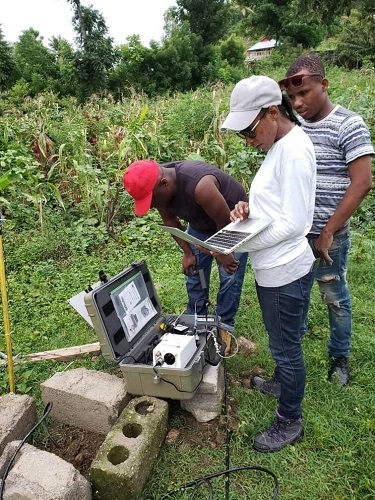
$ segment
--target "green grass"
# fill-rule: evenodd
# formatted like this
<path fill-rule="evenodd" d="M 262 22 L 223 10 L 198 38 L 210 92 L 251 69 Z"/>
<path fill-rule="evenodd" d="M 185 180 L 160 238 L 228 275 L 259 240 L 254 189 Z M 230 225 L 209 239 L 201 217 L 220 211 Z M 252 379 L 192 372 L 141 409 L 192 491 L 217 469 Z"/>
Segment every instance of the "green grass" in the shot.
<path fill-rule="evenodd" d="M 228 110 L 231 87 L 198 89 L 193 95 L 169 97 L 147 102 L 139 96 L 122 103 L 90 102 L 82 108 L 65 105 L 57 115 L 55 110 L 61 105 L 41 97 L 38 105 L 32 100 L 25 102 L 22 109 L 0 115 L 1 143 L 1 175 L 10 170 L 12 182 L 1 194 L 1 202 L 8 219 L 3 225 L 5 264 L 13 353 L 17 355 L 89 343 L 97 341 L 96 333 L 68 304 L 68 299 L 97 280 L 101 268 L 111 278 L 135 261 L 146 259 L 165 314 L 183 312 L 186 304 L 184 278 L 181 272 L 181 252 L 171 238 L 156 227 L 160 222 L 157 213 L 134 219 L 131 202 L 120 187 L 124 167 L 136 158 L 148 157 L 166 161 L 198 154 L 247 184 L 261 162 L 259 154 L 246 147 L 232 134 L 218 134 L 218 127 Z M 327 342 L 329 333 L 327 315 L 315 285 L 313 289 L 309 330 L 304 340 L 307 382 L 304 406 L 305 437 L 302 442 L 271 455 L 255 453 L 251 446 L 252 437 L 272 420 L 276 401 L 240 387 L 239 380 L 242 371 L 260 367 L 272 374 L 273 364 L 255 292 L 250 265 L 246 275 L 237 322 L 236 334 L 251 338 L 260 348 L 256 355 L 239 354 L 227 362 L 229 393 L 237 412 L 238 428 L 230 435 L 231 466 L 264 466 L 275 473 L 280 483 L 279 499 L 330 500 L 375 499 L 374 471 L 375 467 L 375 392 L 374 388 L 375 358 L 374 257 L 375 253 L 374 194 L 370 193 L 355 216 L 348 275 L 354 309 L 351 359 L 352 380 L 348 388 L 340 389 L 327 382 Z M 200 476 L 225 469 L 225 447 L 214 448 L 203 438 L 192 448 L 180 442 L 165 443 L 146 490 L 156 497 Z M 332 101 L 349 107 L 363 116 L 375 137 L 374 81 L 362 71 L 347 72 L 330 66 L 327 70 Z M 117 368 L 100 357 L 87 356 L 73 361 L 49 361 L 15 365 L 16 392 L 30 394 L 36 399 L 39 413 L 43 410 L 39 385 L 56 372 L 83 366 L 118 374 Z M 272 498 L 272 478 L 258 472 L 244 471 L 231 477 L 231 500 Z M 47 130 L 56 140 L 55 148 L 37 171 L 32 169 L 35 160 L 31 147 L 37 139 L 44 145 L 39 130 Z M 95 149 L 87 141 L 85 115 L 100 115 Z M 120 185 L 111 237 L 105 230 L 104 224 Z M 265 61 L 263 73 L 279 80 L 286 68 L 274 68 Z M 48 189 L 47 179 L 60 191 L 65 204 L 64 212 Z M 6 366 L 0 366 L 0 395 L 9 391 Z M 186 422 L 180 415 L 171 415 L 170 427 L 183 428 Z M 210 299 L 215 302 L 218 280 L 214 269 Z M 5 353 L 2 314 L 0 310 L 0 351 Z M 224 499 L 223 478 L 215 480 L 219 491 L 214 498 Z M 208 498 L 207 487 L 193 498 Z"/>
<path fill-rule="evenodd" d="M 373 473 L 375 465 L 375 395 L 373 380 L 375 371 L 374 346 L 375 311 L 373 305 L 373 276 L 375 271 L 372 236 L 354 232 L 348 273 L 354 308 L 352 350 L 351 354 L 352 380 L 349 386 L 341 389 L 327 382 L 327 358 L 326 347 L 328 335 L 327 314 L 314 285 L 310 313 L 310 329 L 304 340 L 304 351 L 307 370 L 306 394 L 303 407 L 305 436 L 301 443 L 286 448 L 275 454 L 259 454 L 251 446 L 252 437 L 272 420 L 276 401 L 257 392 L 244 389 L 238 382 L 241 372 L 259 366 L 272 373 L 273 362 L 269 354 L 266 335 L 256 297 L 251 269 L 247 270 L 240 308 L 237 317 L 237 334 L 250 338 L 259 346 L 259 353 L 250 357 L 241 353 L 227 362 L 229 396 L 237 408 L 238 425 L 230 440 L 230 466 L 257 466 L 269 469 L 277 476 L 280 484 L 279 498 L 284 500 L 351 499 L 375 499 L 375 483 Z M 55 229 L 47 227 L 43 238 L 31 229 L 23 232 L 22 238 L 8 231 L 6 226 L 4 233 L 9 306 L 14 354 L 42 351 L 97 341 L 95 333 L 66 302 L 69 298 L 97 280 L 99 270 L 104 269 L 108 276 L 115 276 L 135 260 L 146 259 L 165 313 L 183 312 L 186 301 L 184 279 L 180 269 L 180 252 L 170 237 L 156 230 L 153 242 L 140 244 L 124 242 L 123 231 L 105 245 L 86 251 L 70 253 L 68 247 L 75 242 L 63 237 L 64 226 L 58 231 L 56 248 L 47 248 Z M 225 446 L 213 447 L 202 438 L 194 447 L 184 446 L 183 442 L 165 443 L 145 490 L 157 498 L 187 482 L 225 469 Z M 16 393 L 28 393 L 35 397 L 41 413 L 40 384 L 56 372 L 81 366 L 119 374 L 115 367 L 100 357 L 87 357 L 67 362 L 50 361 L 15 365 Z M 231 478 L 230 500 L 272 498 L 273 483 L 271 477 L 256 471 L 235 472 Z M 224 479 L 214 479 L 215 498 L 225 498 Z M 170 420 L 170 428 L 183 428 L 186 423 L 180 414 Z M 1 390 L 5 394 L 8 390 L 6 368 L 2 365 Z M 211 299 L 214 303 L 217 289 L 217 270 L 213 271 Z M 31 260 L 19 257 L 21 238 Z M 195 498 L 209 498 L 206 487 L 201 489 Z M 48 250 L 49 256 L 32 261 L 32 255 L 42 255 Z M 178 494 L 177 498 L 190 498 L 191 491 Z M 149 225 L 155 224 L 155 216 L 150 216 Z M 1 337 L 0 350 L 6 351 Z"/>

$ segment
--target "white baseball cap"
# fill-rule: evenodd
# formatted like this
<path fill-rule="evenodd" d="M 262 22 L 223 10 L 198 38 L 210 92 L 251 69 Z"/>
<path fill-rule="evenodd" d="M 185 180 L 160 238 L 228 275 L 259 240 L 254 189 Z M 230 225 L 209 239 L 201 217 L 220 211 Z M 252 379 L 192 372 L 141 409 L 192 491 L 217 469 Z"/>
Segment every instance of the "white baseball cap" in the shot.
<path fill-rule="evenodd" d="M 254 120 L 262 108 L 267 108 L 273 105 L 280 105 L 282 101 L 282 93 L 276 81 L 266 76 L 257 76 L 253 75 L 238 82 L 231 93 L 230 106 L 230 112 L 221 127 L 221 131 L 226 129 L 238 131 L 246 129 Z"/>

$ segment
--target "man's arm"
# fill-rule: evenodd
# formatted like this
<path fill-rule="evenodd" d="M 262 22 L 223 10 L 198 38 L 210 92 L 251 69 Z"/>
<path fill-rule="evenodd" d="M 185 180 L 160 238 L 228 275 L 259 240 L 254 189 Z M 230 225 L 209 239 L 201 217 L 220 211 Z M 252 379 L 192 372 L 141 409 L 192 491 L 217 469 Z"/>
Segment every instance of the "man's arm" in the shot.
<path fill-rule="evenodd" d="M 186 275 L 190 273 L 192 269 L 194 269 L 196 265 L 196 259 L 194 254 L 191 248 L 189 243 L 179 238 L 172 235 L 175 240 L 182 250 L 184 254 L 182 261 L 182 272 Z M 181 224 L 178 218 L 172 213 L 167 209 L 158 209 L 160 215 L 163 221 L 164 225 L 171 227 L 175 227 L 182 230 L 186 230 Z"/>
<path fill-rule="evenodd" d="M 354 213 L 370 190 L 372 186 L 371 159 L 371 155 L 366 155 L 360 157 L 348 164 L 348 172 L 351 182 L 336 210 L 330 218 L 320 234 L 315 244 L 315 248 L 319 254 L 328 264 L 332 264 L 332 259 L 328 256 L 328 251 L 332 244 L 334 234 Z"/>
<path fill-rule="evenodd" d="M 215 176 L 207 175 L 202 178 L 197 184 L 194 195 L 196 202 L 216 224 L 216 230 L 218 231 L 230 222 L 230 211 L 226 201 L 219 190 L 219 183 Z"/>
<path fill-rule="evenodd" d="M 215 222 L 217 231 L 224 227 L 230 222 L 230 211 L 226 201 L 219 190 L 219 183 L 215 176 L 207 175 L 202 178 L 197 184 L 194 195 L 196 203 L 199 204 L 209 217 Z M 225 255 L 215 255 L 216 260 L 222 265 L 226 272 L 232 274 L 238 269 L 239 261 L 234 258 L 233 254 Z"/>

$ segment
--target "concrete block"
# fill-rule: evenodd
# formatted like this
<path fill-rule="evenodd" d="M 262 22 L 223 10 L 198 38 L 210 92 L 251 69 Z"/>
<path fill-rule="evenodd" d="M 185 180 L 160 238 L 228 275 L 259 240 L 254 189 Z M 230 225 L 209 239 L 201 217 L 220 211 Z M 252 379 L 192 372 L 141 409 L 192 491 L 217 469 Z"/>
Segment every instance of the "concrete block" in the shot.
<path fill-rule="evenodd" d="M 9 393 L 0 397 L 0 456 L 2 453 L 6 445 L 10 442 L 18 439 L 22 440 L 34 426 L 36 422 L 36 405 L 34 399 L 27 395 L 17 395 L 13 393 Z"/>
<path fill-rule="evenodd" d="M 51 402 L 53 406 L 50 417 L 58 421 L 90 431 L 106 435 L 131 397 L 127 394 L 124 379 L 103 372 L 81 368 L 70 370 L 56 373 L 49 379 L 41 384 L 42 399 L 45 404 Z"/>
<path fill-rule="evenodd" d="M 216 366 L 207 365 L 203 373 L 203 378 L 201 383 L 198 388 L 196 393 L 192 399 L 188 400 L 181 400 L 181 408 L 191 413 L 198 422 L 207 422 L 219 416 L 222 410 L 222 404 L 224 393 L 225 384 L 223 367 L 221 363 Z"/>
<path fill-rule="evenodd" d="M 168 413 L 168 405 L 166 401 L 154 397 L 142 396 L 133 399 L 124 410 L 108 434 L 90 468 L 90 477 L 94 493 L 94 498 L 102 500 L 135 500 L 139 498 L 154 464 L 167 431 Z"/>
<path fill-rule="evenodd" d="M 20 449 L 5 481 L 3 499 L 8 500 L 92 500 L 91 484 L 73 466 L 62 459 L 51 453 L 40 450 L 31 445 L 25 443 Z M 0 460 L 0 476 L 3 476 L 10 460 L 18 446 L 20 441 L 13 441 L 7 445 Z"/>
<path fill-rule="evenodd" d="M 206 366 L 203 372 L 203 376 L 202 381 L 197 390 L 196 395 L 203 394 L 217 394 L 223 391 L 224 385 L 224 369 L 222 363 L 215 366 L 209 365 Z"/>

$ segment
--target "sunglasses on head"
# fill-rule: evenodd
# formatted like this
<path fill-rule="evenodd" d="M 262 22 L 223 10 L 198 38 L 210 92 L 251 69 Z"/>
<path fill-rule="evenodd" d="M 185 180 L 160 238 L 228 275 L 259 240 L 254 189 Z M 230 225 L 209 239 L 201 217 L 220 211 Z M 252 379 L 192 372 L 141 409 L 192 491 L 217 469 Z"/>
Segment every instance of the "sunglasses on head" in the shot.
<path fill-rule="evenodd" d="M 288 77 L 284 79 L 279 81 L 278 83 L 281 90 L 285 90 L 289 89 L 290 86 L 297 87 L 297 88 L 302 86 L 304 81 L 304 78 L 309 77 L 320 76 L 318 77 L 324 78 L 324 76 L 318 73 L 313 73 L 309 74 L 301 74 L 290 77 Z"/>
<path fill-rule="evenodd" d="M 255 130 L 264 116 L 265 116 L 268 110 L 268 108 L 266 108 L 258 120 L 253 127 L 249 127 L 243 130 L 239 131 L 236 132 L 236 135 L 242 139 L 250 138 L 252 139 L 256 137 L 256 133 Z"/>

